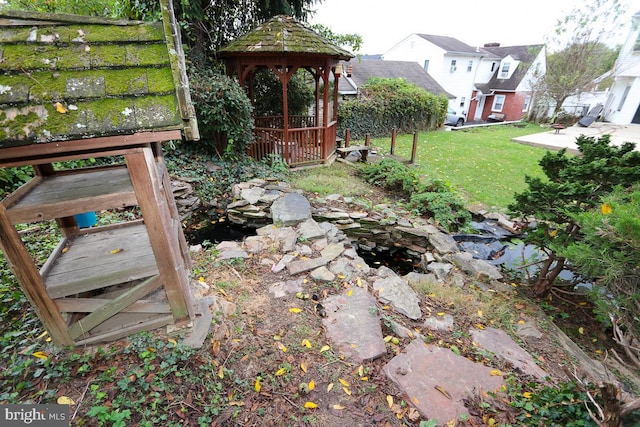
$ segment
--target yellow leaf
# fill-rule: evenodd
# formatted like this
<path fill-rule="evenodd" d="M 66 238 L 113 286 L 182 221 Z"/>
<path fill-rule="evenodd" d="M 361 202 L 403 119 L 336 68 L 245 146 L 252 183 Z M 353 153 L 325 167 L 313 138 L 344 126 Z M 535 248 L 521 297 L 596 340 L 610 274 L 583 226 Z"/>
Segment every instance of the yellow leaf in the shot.
<path fill-rule="evenodd" d="M 63 254 L 69 251 L 69 247 L 66 247 L 62 249 L 62 252 Z"/>
<path fill-rule="evenodd" d="M 587 302 L 583 301 L 582 301 L 578 303 L 578 305 L 583 306 L 587 305 Z"/>
<path fill-rule="evenodd" d="M 167 341 L 172 344 L 175 345 L 177 345 L 177 341 L 176 340 L 172 338 L 168 338 L 168 340 Z"/>
<path fill-rule="evenodd" d="M 399 345 L 400 341 L 397 337 L 392 337 L 391 342 L 395 345 Z"/>
<path fill-rule="evenodd" d="M 450 394 L 444 389 L 445 388 L 439 385 L 435 385 L 437 386 L 433 387 L 447 398 L 450 399 L 452 399 Z"/>
<path fill-rule="evenodd" d="M 224 378 L 224 373 L 223 366 L 220 366 L 218 372 L 218 376 L 221 380 L 222 379 Z"/>
<path fill-rule="evenodd" d="M 340 273 L 337 277 L 340 279 L 343 279 L 347 276 L 345 276 L 341 274 Z"/>
<path fill-rule="evenodd" d="M 123 249 L 121 248 L 116 248 L 118 249 L 114 249 L 109 252 L 112 254 L 117 254 L 123 251 Z"/>
<path fill-rule="evenodd" d="M 390 335 L 388 335 L 384 337 L 383 341 L 386 343 L 388 343 L 393 337 Z"/>
<path fill-rule="evenodd" d="M 334 404 L 333 407 L 333 409 L 337 410 L 341 410 L 345 409 L 345 407 L 341 405 L 337 404 Z"/>
<path fill-rule="evenodd" d="M 261 381 L 260 377 L 256 378 L 256 379 L 254 387 L 255 391 L 259 393 L 261 390 Z"/>
<path fill-rule="evenodd" d="M 584 328 L 582 327 L 581 326 L 578 330 L 578 331 L 580 334 L 584 334 Z"/>
<path fill-rule="evenodd" d="M 315 383 L 312 379 L 308 384 L 308 390 L 311 391 L 315 389 Z"/>
<path fill-rule="evenodd" d="M 558 231 L 559 230 L 555 229 L 551 231 L 550 230 L 549 234 L 551 237 L 555 237 L 558 233 Z"/>
<path fill-rule="evenodd" d="M 307 348 L 311 348 L 312 346 L 309 340 L 307 339 L 303 339 L 301 345 L 307 347 Z"/>
<path fill-rule="evenodd" d="M 488 423 L 489 427 L 492 427 L 496 425 L 496 420 L 493 418 L 489 418 Z"/>
<path fill-rule="evenodd" d="M 358 287 L 362 287 L 362 282 L 360 278 L 358 277 L 356 280 L 356 284 Z"/>
<path fill-rule="evenodd" d="M 32 353 L 33 356 L 40 359 L 47 359 L 48 357 L 49 356 L 45 353 L 41 351 L 36 352 Z"/>
<path fill-rule="evenodd" d="M 350 384 L 348 382 L 341 378 L 339 378 L 339 382 L 345 387 L 349 387 Z"/>
<path fill-rule="evenodd" d="M 300 313 L 302 310 L 299 308 L 289 308 L 289 311 L 292 313 Z"/>
<path fill-rule="evenodd" d="M 320 351 L 321 353 L 326 351 L 330 350 L 330 346 L 326 345 L 324 346 L 320 349 Z"/>
<path fill-rule="evenodd" d="M 307 368 L 305 363 L 303 362 L 301 362 L 300 365 L 301 370 L 306 373 L 307 372 Z"/>
<path fill-rule="evenodd" d="M 523 320 L 519 320 L 517 323 L 521 325 L 524 325 L 526 322 Z"/>
<path fill-rule="evenodd" d="M 443 316 L 446 314 L 443 312 L 438 312 L 437 315 L 439 316 Z"/>
<path fill-rule="evenodd" d="M 490 373 L 491 376 L 502 376 L 503 374 L 500 370 L 496 369 L 492 369 Z"/>
<path fill-rule="evenodd" d="M 286 352 L 287 351 L 287 347 L 285 345 L 278 341 L 276 345 L 277 345 L 277 346 L 282 352 Z"/>
<path fill-rule="evenodd" d="M 57 399 L 57 403 L 63 405 L 74 405 L 75 403 L 72 399 L 66 396 L 61 396 Z"/>
<path fill-rule="evenodd" d="M 39 340 L 43 338 L 48 335 L 48 331 L 45 331 L 41 333 L 36 339 L 37 340 Z"/>
<path fill-rule="evenodd" d="M 204 283 L 205 281 L 204 277 L 202 276 L 200 276 L 198 280 L 200 283 Z"/>
<path fill-rule="evenodd" d="M 362 377 L 364 374 L 364 369 L 363 365 L 361 365 L 358 367 L 358 371 L 357 371 L 359 376 Z"/>
<path fill-rule="evenodd" d="M 530 392 L 523 392 L 522 395 L 524 398 L 529 399 L 532 397 L 532 393 Z"/>
<path fill-rule="evenodd" d="M 305 402 L 304 407 L 308 409 L 314 409 L 318 407 L 319 406 L 315 403 L 310 401 L 306 401 L 308 402 Z"/>
<path fill-rule="evenodd" d="M 482 310 L 479 310 L 477 311 L 478 317 L 483 317 L 483 312 Z"/>
<path fill-rule="evenodd" d="M 276 370 L 275 376 L 281 376 L 285 374 L 286 373 L 286 369 L 284 368 L 280 368 L 277 372 Z"/>
<path fill-rule="evenodd" d="M 347 293 L 347 296 L 352 296 L 353 292 L 354 291 L 350 289 Z"/>
<path fill-rule="evenodd" d="M 485 329 L 485 326 L 481 324 L 477 323 L 473 325 L 478 329 L 483 330 Z"/>
<path fill-rule="evenodd" d="M 603 203 L 601 207 L 601 211 L 603 213 L 601 214 L 608 215 L 612 213 L 612 207 L 607 203 Z"/>
<path fill-rule="evenodd" d="M 352 394 L 352 393 L 348 387 L 343 387 L 343 391 L 348 395 L 351 396 Z"/>
<path fill-rule="evenodd" d="M 54 105 L 58 113 L 63 114 L 67 113 L 67 108 L 65 108 L 63 104 L 59 102 L 56 102 Z"/>
<path fill-rule="evenodd" d="M 392 408 L 394 401 L 393 396 L 389 395 L 387 395 L 386 398 L 389 408 Z"/>
<path fill-rule="evenodd" d="M 364 381 L 368 381 L 368 376 L 365 376 L 361 377 L 361 380 Z"/>
<path fill-rule="evenodd" d="M 331 392 L 334 386 L 334 383 L 329 383 L 327 386 L 327 392 Z"/>

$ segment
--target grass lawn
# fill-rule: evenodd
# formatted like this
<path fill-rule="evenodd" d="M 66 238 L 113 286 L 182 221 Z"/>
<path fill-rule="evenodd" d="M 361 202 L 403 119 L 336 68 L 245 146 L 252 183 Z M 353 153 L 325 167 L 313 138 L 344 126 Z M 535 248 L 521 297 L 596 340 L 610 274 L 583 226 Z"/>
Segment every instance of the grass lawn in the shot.
<path fill-rule="evenodd" d="M 448 131 L 442 130 L 419 133 L 416 157 L 416 166 L 424 177 L 443 180 L 465 196 L 469 203 L 479 202 L 495 209 L 504 210 L 513 200 L 514 193 L 520 192 L 526 188 L 524 180 L 525 175 L 544 177 L 538 163 L 547 150 L 510 141 L 514 137 L 546 131 L 537 124 L 531 124 L 521 128 L 510 125 L 473 128 L 468 130 Z M 413 134 L 397 135 L 396 142 L 396 155 L 409 159 L 411 154 Z M 389 153 L 391 137 L 371 139 L 372 146 L 380 148 L 382 153 Z M 353 145 L 363 141 L 352 141 Z"/>

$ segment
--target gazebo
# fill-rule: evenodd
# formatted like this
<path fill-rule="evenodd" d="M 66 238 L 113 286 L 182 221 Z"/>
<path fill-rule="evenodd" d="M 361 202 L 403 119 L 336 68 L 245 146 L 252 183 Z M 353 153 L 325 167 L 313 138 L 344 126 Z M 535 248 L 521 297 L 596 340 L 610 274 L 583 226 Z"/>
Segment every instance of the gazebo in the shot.
<path fill-rule="evenodd" d="M 342 72 L 340 61 L 347 61 L 354 57 L 351 53 L 335 45 L 289 16 L 276 16 L 228 45 L 219 51 L 219 56 L 225 60 L 227 75 L 236 77 L 242 87 L 246 88 L 250 99 L 254 102 L 253 80 L 257 69 L 271 69 L 282 83 L 283 105 L 283 115 L 255 117 L 255 140 L 249 147 L 248 154 L 256 159 L 260 159 L 272 153 L 279 154 L 290 167 L 326 163 L 336 151 L 336 140 L 338 88 L 337 82 Z M 291 78 L 298 69 L 305 69 L 313 76 L 315 83 L 315 115 L 293 116 L 288 115 L 287 88 Z M 325 90 L 321 94 L 320 81 L 328 89 L 331 72 L 335 82 L 332 96 L 333 106 L 330 108 L 329 91 Z"/>

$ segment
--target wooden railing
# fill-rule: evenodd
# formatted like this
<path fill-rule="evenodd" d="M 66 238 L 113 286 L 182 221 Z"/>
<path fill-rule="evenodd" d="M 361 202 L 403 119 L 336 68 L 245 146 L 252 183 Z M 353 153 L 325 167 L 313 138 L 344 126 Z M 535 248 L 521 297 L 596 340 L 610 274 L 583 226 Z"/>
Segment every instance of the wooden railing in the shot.
<path fill-rule="evenodd" d="M 254 159 L 261 160 L 271 154 L 279 156 L 291 167 L 314 164 L 320 164 L 326 162 L 336 149 L 336 122 L 331 122 L 328 127 L 310 127 L 289 129 L 286 136 L 284 130 L 270 127 L 258 127 L 254 128 L 255 142 L 249 145 L 247 152 Z"/>
<path fill-rule="evenodd" d="M 284 116 L 260 116 L 254 118 L 255 127 L 259 128 L 284 129 Z M 311 128 L 316 127 L 316 123 L 315 116 L 307 116 L 297 115 L 295 116 L 289 116 L 288 119 L 289 124 L 288 125 L 289 128 Z"/>

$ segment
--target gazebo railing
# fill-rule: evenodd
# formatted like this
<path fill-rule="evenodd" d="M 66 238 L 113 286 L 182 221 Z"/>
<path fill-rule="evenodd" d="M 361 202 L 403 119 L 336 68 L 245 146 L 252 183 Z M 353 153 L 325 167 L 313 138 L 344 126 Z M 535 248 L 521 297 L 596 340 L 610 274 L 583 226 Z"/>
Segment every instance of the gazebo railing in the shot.
<path fill-rule="evenodd" d="M 268 127 L 258 127 L 254 128 L 255 141 L 248 146 L 248 155 L 257 160 L 261 160 L 271 154 L 278 155 L 291 167 L 324 163 L 336 150 L 336 121 L 330 123 L 328 127 L 316 127 L 290 128 L 285 136 L 285 130 Z"/>
<path fill-rule="evenodd" d="M 284 129 L 284 116 L 259 116 L 254 118 L 254 123 L 256 128 L 263 128 Z M 317 126 L 315 116 L 296 115 L 294 116 L 288 116 L 288 128 L 312 128 Z"/>

